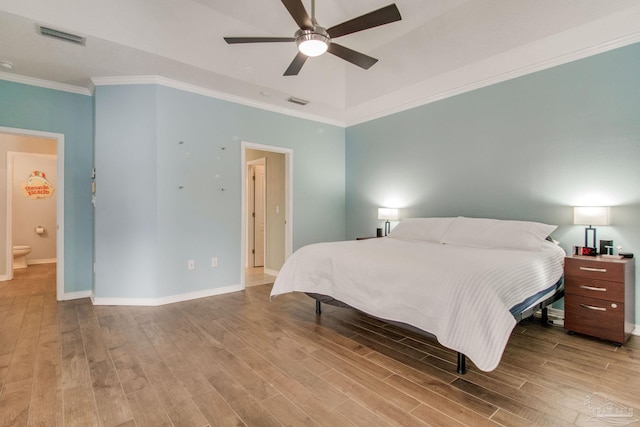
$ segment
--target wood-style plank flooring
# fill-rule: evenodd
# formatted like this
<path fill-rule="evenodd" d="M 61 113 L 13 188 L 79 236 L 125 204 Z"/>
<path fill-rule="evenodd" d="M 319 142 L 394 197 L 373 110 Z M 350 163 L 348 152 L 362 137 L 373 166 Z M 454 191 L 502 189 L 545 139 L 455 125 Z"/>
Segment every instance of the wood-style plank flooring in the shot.
<path fill-rule="evenodd" d="M 315 316 L 313 300 L 297 293 L 269 300 L 270 285 L 254 286 L 247 291 L 157 307 L 93 306 L 89 299 L 56 303 L 54 265 L 37 265 L 16 273 L 14 281 L 0 283 L 0 426 L 367 426 L 566 426 L 608 426 L 595 409 L 617 408 L 630 415 L 631 425 L 640 425 L 640 391 L 640 340 L 635 336 L 623 347 L 577 335 L 571 336 L 558 327 L 543 327 L 530 320 L 516 326 L 499 368 L 490 373 L 479 372 L 473 365 L 465 376 L 455 374 L 455 353 L 422 336 L 412 334 L 350 310 L 327 306 L 320 317 Z"/>
<path fill-rule="evenodd" d="M 272 284 L 275 280 L 275 276 L 270 275 L 265 272 L 263 267 L 252 267 L 245 269 L 245 287 L 268 284 Z"/>

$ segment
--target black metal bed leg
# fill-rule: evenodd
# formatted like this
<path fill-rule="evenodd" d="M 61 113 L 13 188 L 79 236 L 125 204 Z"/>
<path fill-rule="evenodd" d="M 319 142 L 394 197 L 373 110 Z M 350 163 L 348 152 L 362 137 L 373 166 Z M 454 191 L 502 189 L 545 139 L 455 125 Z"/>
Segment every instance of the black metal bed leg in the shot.
<path fill-rule="evenodd" d="M 543 325 L 547 325 L 549 324 L 548 311 L 547 307 L 545 307 L 541 309 L 541 322 Z"/>
<path fill-rule="evenodd" d="M 316 314 L 319 315 L 321 314 L 321 302 L 318 300 L 316 300 Z"/>
<path fill-rule="evenodd" d="M 457 356 L 457 372 L 460 374 L 466 374 L 466 356 L 458 351 Z"/>

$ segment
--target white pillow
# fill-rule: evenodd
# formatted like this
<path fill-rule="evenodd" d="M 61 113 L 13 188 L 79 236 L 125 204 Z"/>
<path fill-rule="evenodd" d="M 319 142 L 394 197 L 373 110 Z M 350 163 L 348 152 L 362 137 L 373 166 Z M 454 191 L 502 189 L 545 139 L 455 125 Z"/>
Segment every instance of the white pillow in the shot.
<path fill-rule="evenodd" d="M 535 251 L 540 250 L 546 238 L 555 230 L 558 226 L 535 222 L 459 217 L 452 222 L 443 239 L 442 243 L 485 248 L 494 248 L 517 249 Z"/>
<path fill-rule="evenodd" d="M 416 240 L 436 242 L 441 243 L 445 233 L 455 218 L 403 218 L 400 222 L 390 233 L 388 237 L 405 240 Z"/>

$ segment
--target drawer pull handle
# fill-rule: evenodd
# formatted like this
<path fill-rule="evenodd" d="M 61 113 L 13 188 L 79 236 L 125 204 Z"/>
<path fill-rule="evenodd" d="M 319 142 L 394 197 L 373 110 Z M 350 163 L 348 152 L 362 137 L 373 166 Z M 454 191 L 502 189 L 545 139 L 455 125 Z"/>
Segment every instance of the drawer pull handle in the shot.
<path fill-rule="evenodd" d="M 593 272 L 597 272 L 606 273 L 607 271 L 607 269 L 597 268 L 583 267 L 579 267 L 580 270 Z"/>
<path fill-rule="evenodd" d="M 591 310 L 602 311 L 606 311 L 606 308 L 601 307 L 597 307 L 581 303 L 580 306 L 584 308 L 590 309 Z"/>
<path fill-rule="evenodd" d="M 587 290 L 594 291 L 602 292 L 606 292 L 608 290 L 605 288 L 593 287 L 584 285 L 580 285 L 580 288 Z"/>

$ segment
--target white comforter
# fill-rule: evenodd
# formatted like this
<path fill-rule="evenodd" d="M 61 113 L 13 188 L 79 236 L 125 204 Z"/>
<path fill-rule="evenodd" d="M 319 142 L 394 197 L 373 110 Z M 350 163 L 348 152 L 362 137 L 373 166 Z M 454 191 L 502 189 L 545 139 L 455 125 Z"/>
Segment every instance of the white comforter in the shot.
<path fill-rule="evenodd" d="M 516 322 L 509 309 L 534 294 L 547 288 L 557 282 L 563 274 L 564 250 L 552 243 L 545 244 L 542 251 L 487 249 L 385 238 L 364 240 L 314 244 L 299 249 L 287 261 L 279 273 L 271 292 L 272 297 L 294 291 L 317 293 L 330 296 L 364 312 L 380 318 L 406 323 L 435 335 L 441 344 L 466 355 L 482 370 L 491 371 L 497 367 L 511 332 Z"/>

